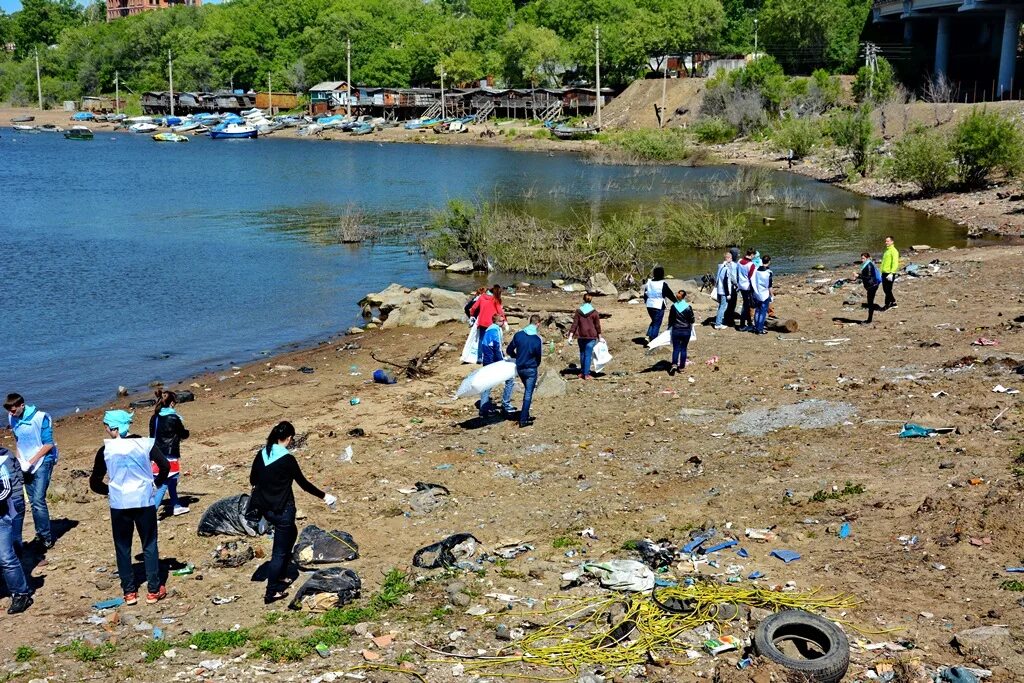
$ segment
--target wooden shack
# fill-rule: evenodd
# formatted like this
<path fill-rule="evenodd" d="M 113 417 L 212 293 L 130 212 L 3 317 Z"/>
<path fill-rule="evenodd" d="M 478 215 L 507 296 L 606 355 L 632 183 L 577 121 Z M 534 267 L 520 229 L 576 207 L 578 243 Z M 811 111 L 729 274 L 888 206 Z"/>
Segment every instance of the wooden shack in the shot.
<path fill-rule="evenodd" d="M 257 92 L 255 98 L 255 106 L 260 109 L 270 110 L 272 107 L 274 111 L 290 110 L 296 108 L 299 104 L 299 94 L 295 93 L 281 92 Z"/>

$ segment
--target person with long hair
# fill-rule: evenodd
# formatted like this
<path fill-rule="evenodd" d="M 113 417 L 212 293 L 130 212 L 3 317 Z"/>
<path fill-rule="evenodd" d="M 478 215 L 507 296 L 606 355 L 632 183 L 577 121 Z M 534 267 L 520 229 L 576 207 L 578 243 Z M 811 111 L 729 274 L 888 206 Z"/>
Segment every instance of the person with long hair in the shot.
<path fill-rule="evenodd" d="M 669 285 L 665 281 L 664 267 L 656 266 L 653 270 L 651 278 L 646 282 L 643 294 L 647 310 L 651 320 L 647 333 L 647 337 L 649 341 L 654 339 L 659 335 L 667 300 L 674 303 L 676 298 Z"/>
<path fill-rule="evenodd" d="M 593 298 L 589 292 L 583 295 L 583 303 L 574 313 L 573 321 L 570 328 L 567 341 L 571 344 L 574 336 L 578 341 L 580 356 L 580 371 L 581 379 L 587 380 L 592 378 L 592 367 L 593 351 L 601 337 L 600 315 L 592 303 Z"/>
<path fill-rule="evenodd" d="M 155 440 L 169 462 L 170 472 L 166 483 L 157 490 L 155 501 L 155 506 L 159 509 L 165 494 L 169 494 L 168 506 L 170 514 L 176 516 L 188 513 L 190 509 L 180 504 L 177 492 L 177 487 L 180 475 L 180 442 L 189 438 L 190 432 L 185 427 L 181 418 L 176 412 L 177 396 L 173 391 L 158 388 L 155 393 L 156 401 L 154 412 L 149 421 L 149 436 Z"/>
<path fill-rule="evenodd" d="M 128 433 L 134 415 L 123 410 L 112 410 L 105 412 L 103 422 L 108 436 L 96 454 L 89 484 L 92 491 L 109 497 L 111 525 L 118 573 L 126 605 L 135 605 L 138 601 L 138 587 L 135 581 L 132 559 L 132 543 L 133 531 L 137 531 L 142 544 L 145 570 L 148 587 L 147 604 L 154 604 L 168 596 L 160 577 L 156 509 L 154 502 L 155 488 L 163 485 L 169 473 L 169 464 L 154 439 Z M 157 465 L 155 479 L 151 463 Z"/>
<path fill-rule="evenodd" d="M 686 300 L 686 294 L 685 290 L 679 290 L 675 301 L 669 310 L 669 316 L 668 327 L 671 331 L 672 350 L 672 365 L 669 371 L 669 375 L 684 371 L 687 363 L 687 350 L 695 320 L 694 313 L 691 306 Z"/>
<path fill-rule="evenodd" d="M 328 507 L 333 507 L 337 501 L 336 497 L 317 488 L 304 477 L 297 461 L 288 449 L 292 445 L 296 432 L 291 422 L 283 421 L 275 426 L 267 437 L 266 445 L 257 452 L 251 468 L 250 479 L 252 488 L 247 518 L 262 516 L 273 526 L 273 548 L 268 570 L 268 581 L 264 601 L 267 605 L 287 597 L 286 589 L 290 582 L 287 576 L 290 558 L 298 533 L 296 525 L 296 506 L 292 488 L 293 482 L 309 494 L 324 501 Z"/>

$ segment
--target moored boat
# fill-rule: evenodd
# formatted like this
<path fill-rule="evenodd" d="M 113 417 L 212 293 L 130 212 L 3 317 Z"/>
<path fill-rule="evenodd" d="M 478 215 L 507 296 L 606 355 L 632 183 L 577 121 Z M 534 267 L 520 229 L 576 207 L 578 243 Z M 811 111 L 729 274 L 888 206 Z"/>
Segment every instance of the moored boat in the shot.
<path fill-rule="evenodd" d="M 19 124 L 15 124 L 11 127 L 17 132 L 24 133 L 36 133 L 40 132 L 38 128 L 32 125 Z"/>
<path fill-rule="evenodd" d="M 187 142 L 189 141 L 187 137 L 174 133 L 168 133 L 159 133 L 152 136 L 152 139 L 158 142 Z"/>
<path fill-rule="evenodd" d="M 591 137 L 600 130 L 596 127 L 588 125 L 580 126 L 569 126 L 561 124 L 551 128 L 551 132 L 555 137 L 565 140 L 573 140 L 586 139 Z"/>
<path fill-rule="evenodd" d="M 134 123 L 127 128 L 131 133 L 142 134 L 151 133 L 158 130 L 158 126 L 152 123 L 142 122 Z"/>
<path fill-rule="evenodd" d="M 30 115 L 21 115 L 10 118 L 10 123 L 26 123 L 34 121 L 34 116 Z"/>
<path fill-rule="evenodd" d="M 414 130 L 434 126 L 443 120 L 439 118 L 431 118 L 427 119 L 421 118 L 408 121 L 404 126 L 405 129 Z"/>
<path fill-rule="evenodd" d="M 64 128 L 61 127 L 54 124 L 43 124 L 36 129 L 43 132 L 56 132 L 60 133 L 64 132 Z"/>
<path fill-rule="evenodd" d="M 63 134 L 66 139 L 73 140 L 92 140 L 94 137 L 93 131 L 87 127 L 83 126 L 73 126 L 65 130 Z"/>
<path fill-rule="evenodd" d="M 374 132 L 376 129 L 375 125 L 369 122 L 364 122 L 358 124 L 351 129 L 350 134 L 353 135 L 366 135 Z"/>
<path fill-rule="evenodd" d="M 230 123 L 214 127 L 210 130 L 209 134 L 212 139 L 245 139 L 256 138 L 258 135 L 258 130 L 254 127 L 250 125 L 242 123 Z"/>

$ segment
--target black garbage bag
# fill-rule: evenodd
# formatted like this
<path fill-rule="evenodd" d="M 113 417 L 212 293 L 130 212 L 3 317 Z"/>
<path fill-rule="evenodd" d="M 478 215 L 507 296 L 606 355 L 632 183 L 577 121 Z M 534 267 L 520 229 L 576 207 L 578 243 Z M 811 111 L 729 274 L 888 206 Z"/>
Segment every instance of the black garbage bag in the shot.
<path fill-rule="evenodd" d="M 636 548 L 640 555 L 643 562 L 651 568 L 656 570 L 672 564 L 676 556 L 677 548 L 666 539 L 661 539 L 656 543 L 647 538 L 636 542 Z"/>
<path fill-rule="evenodd" d="M 480 541 L 469 533 L 459 533 L 448 537 L 443 540 L 420 549 L 415 554 L 413 558 L 414 566 L 427 569 L 444 568 L 452 567 L 475 554 L 476 548 Z"/>
<path fill-rule="evenodd" d="M 289 605 L 289 609 L 300 609 L 303 598 L 309 595 L 330 594 L 337 596 L 337 602 L 333 607 L 338 607 L 360 597 L 361 582 L 358 576 L 352 569 L 333 567 L 318 570 L 299 588 Z"/>
<path fill-rule="evenodd" d="M 263 519 L 252 521 L 245 519 L 249 501 L 249 494 L 239 494 L 216 501 L 204 512 L 200 520 L 197 533 L 201 536 L 225 535 L 234 536 L 257 536 L 267 533 L 267 522 Z"/>
<path fill-rule="evenodd" d="M 307 566 L 315 564 L 327 564 L 347 561 L 359 558 L 358 546 L 352 536 L 347 532 L 336 530 L 326 531 L 315 525 L 309 525 L 302 529 L 293 548 L 293 561 L 300 566 Z"/>

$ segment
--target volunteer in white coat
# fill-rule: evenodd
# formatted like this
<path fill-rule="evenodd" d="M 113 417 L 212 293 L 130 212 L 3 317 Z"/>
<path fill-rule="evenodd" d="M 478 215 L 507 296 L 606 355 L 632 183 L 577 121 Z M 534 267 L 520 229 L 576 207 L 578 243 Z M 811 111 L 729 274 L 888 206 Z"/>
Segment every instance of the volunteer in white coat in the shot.
<path fill-rule="evenodd" d="M 169 474 L 169 463 L 152 438 L 143 438 L 128 432 L 134 415 L 120 409 L 105 412 L 104 423 L 109 436 L 97 452 L 90 480 L 90 488 L 96 493 L 109 496 L 111 523 L 117 567 L 126 605 L 135 605 L 138 601 L 138 589 L 132 564 L 132 533 L 137 530 L 142 544 L 148 592 L 146 603 L 153 604 L 167 596 L 166 589 L 160 582 L 157 536 L 157 520 L 154 496 L 156 489 L 164 484 Z M 151 462 L 156 464 L 158 472 L 154 480 Z"/>
<path fill-rule="evenodd" d="M 24 483 L 30 502 L 37 543 L 44 549 L 53 548 L 54 540 L 46 497 L 52 474 L 58 458 L 58 451 L 53 437 L 52 418 L 32 405 L 26 405 L 25 400 L 20 394 L 10 393 L 3 404 L 9 415 L 9 424 L 17 443 L 17 458 L 22 470 Z M 17 541 L 20 545 L 22 540 L 19 532 Z"/>
<path fill-rule="evenodd" d="M 643 294 L 647 310 L 651 320 L 647 333 L 648 340 L 653 341 L 659 334 L 666 306 L 666 300 L 672 303 L 676 302 L 676 297 L 669 286 L 665 281 L 664 267 L 656 266 L 653 270 L 651 278 L 645 283 Z"/>

